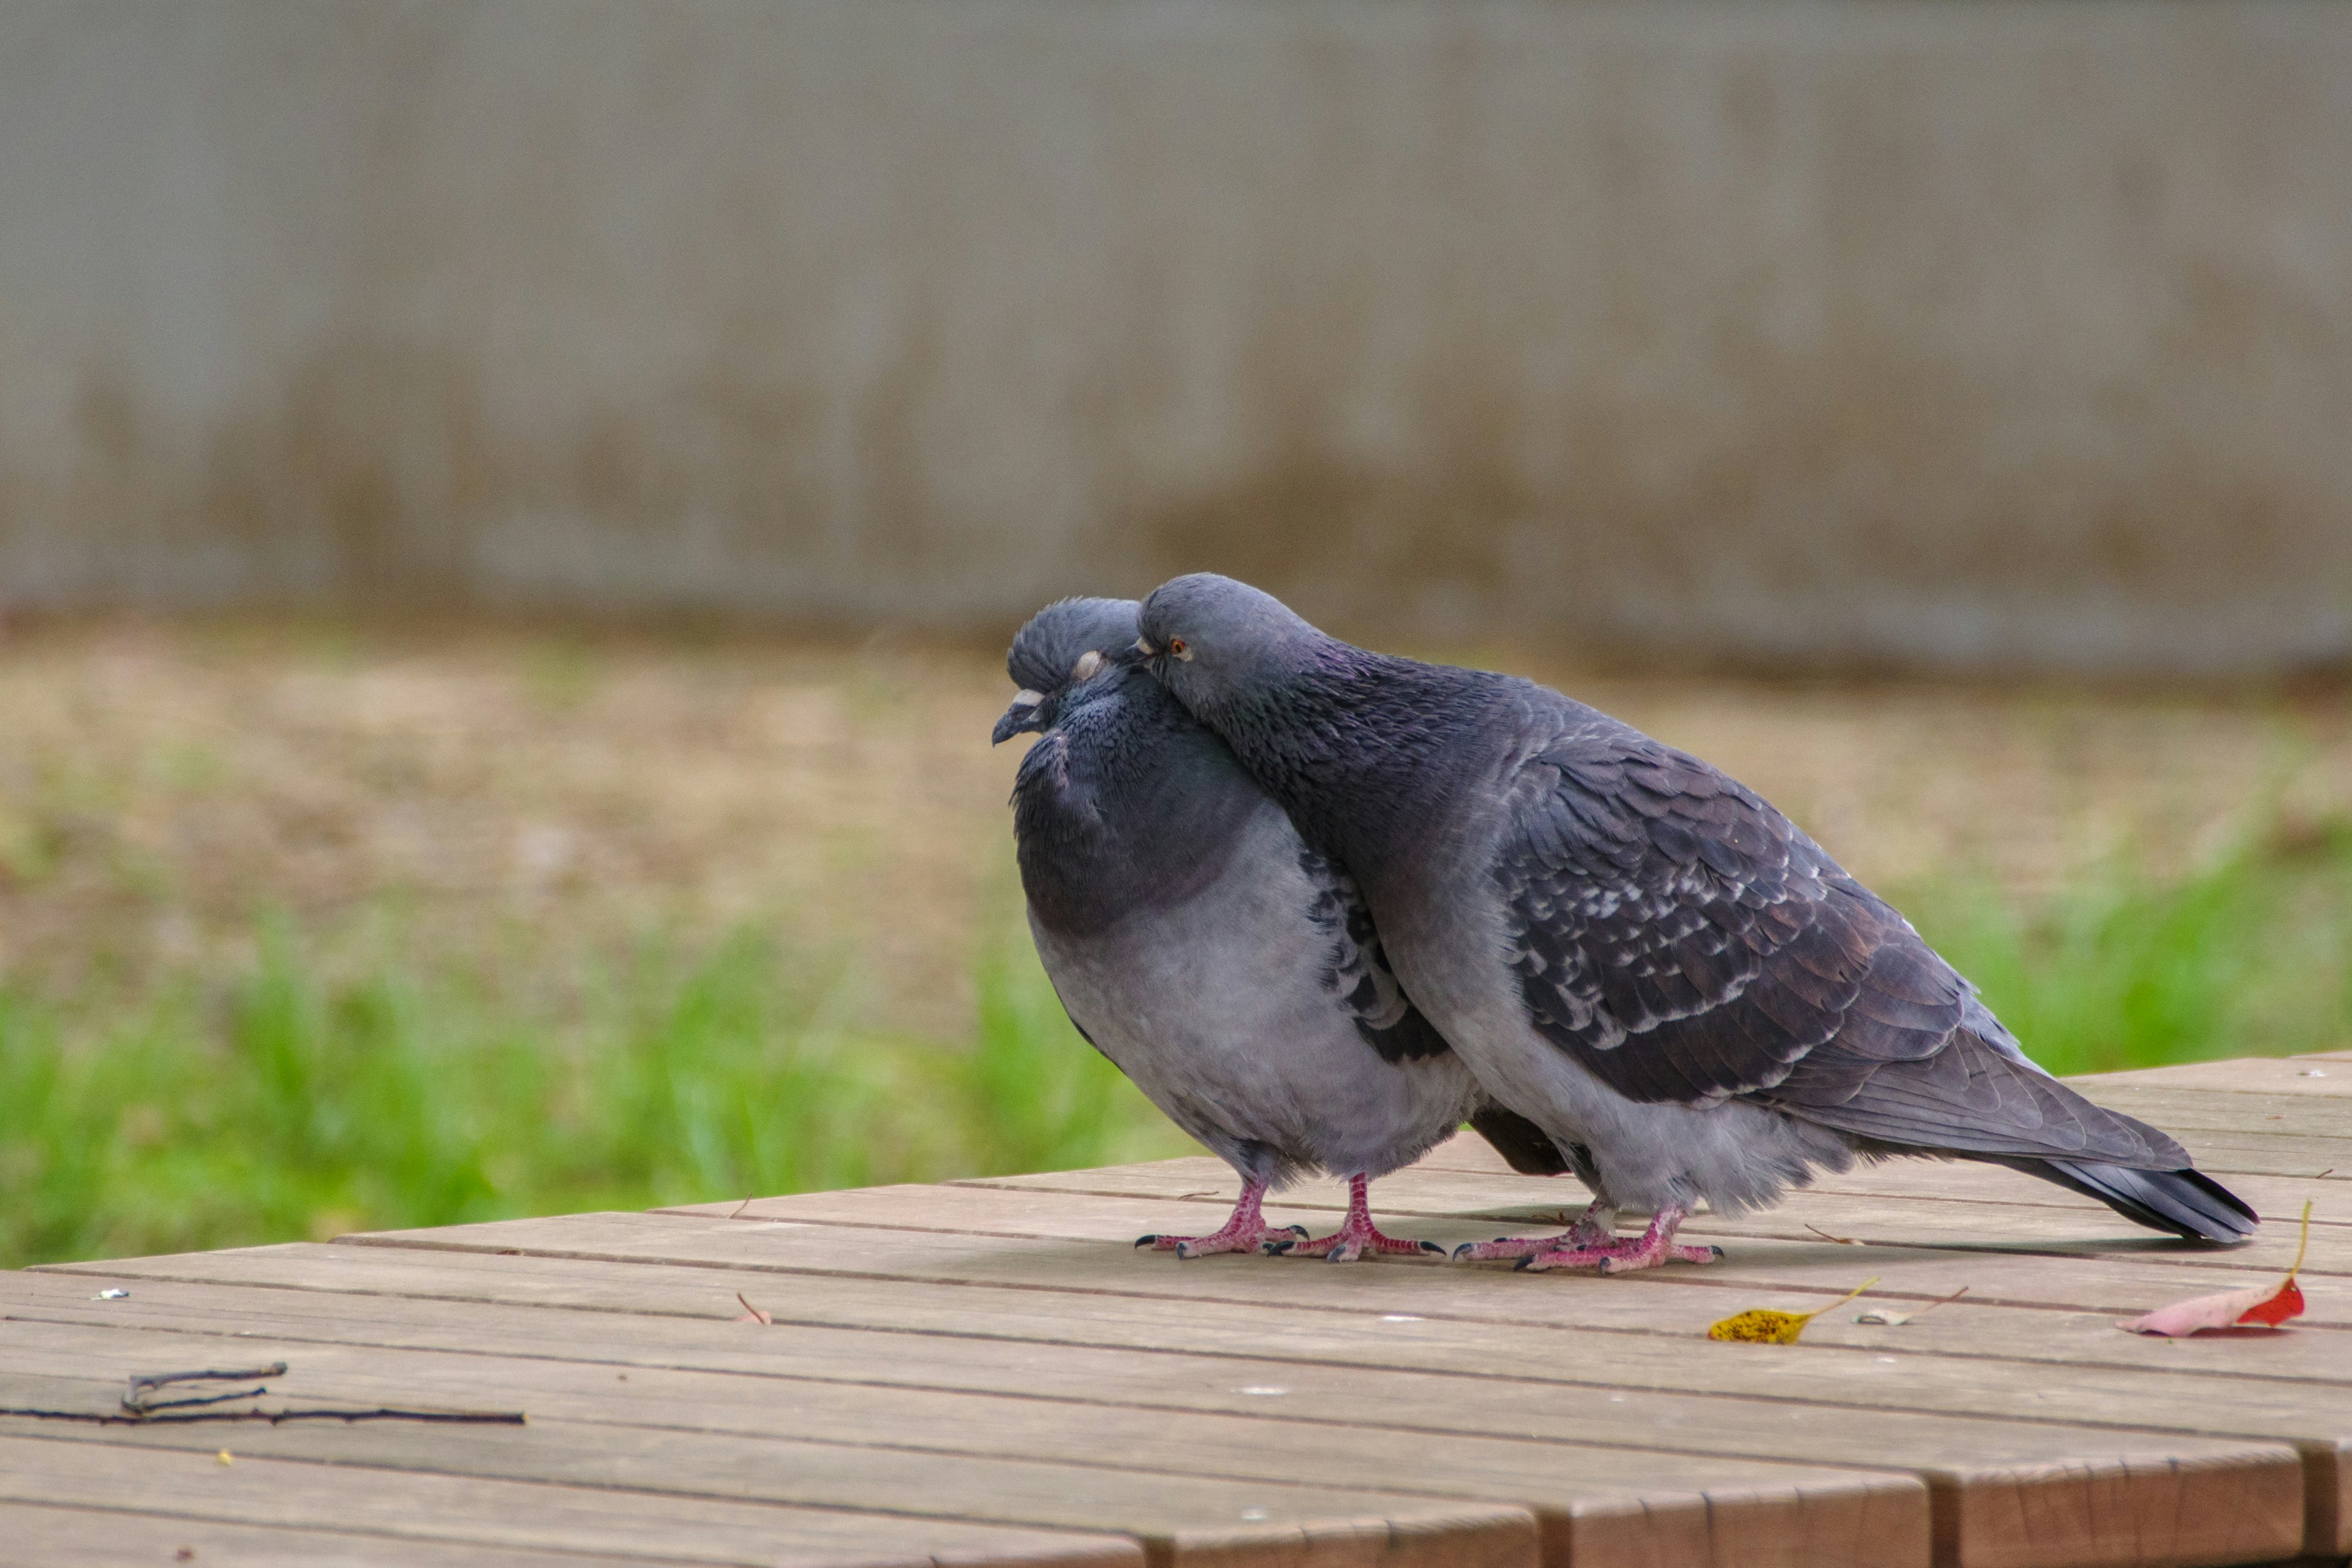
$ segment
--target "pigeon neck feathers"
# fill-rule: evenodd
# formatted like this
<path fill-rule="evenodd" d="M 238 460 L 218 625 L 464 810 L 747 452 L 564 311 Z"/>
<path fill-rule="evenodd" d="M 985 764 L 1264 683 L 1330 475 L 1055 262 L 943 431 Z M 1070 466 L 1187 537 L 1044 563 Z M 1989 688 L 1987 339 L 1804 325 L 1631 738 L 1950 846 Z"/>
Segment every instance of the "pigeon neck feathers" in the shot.
<path fill-rule="evenodd" d="M 1307 841 L 1349 866 L 1381 865 L 1398 843 L 1423 836 L 1433 807 L 1467 766 L 1481 764 L 1493 745 L 1481 721 L 1501 700 L 1506 677 L 1386 656 L 1324 637 L 1294 658 L 1284 678 L 1226 698 L 1211 721 L 1253 775 L 1286 807 Z"/>
<path fill-rule="evenodd" d="M 1097 931 L 1138 909 L 1179 905 L 1220 876 L 1260 795 L 1217 739 L 1194 722 L 1169 693 L 1139 668 L 1108 672 L 1065 695 L 1061 715 L 1023 758 L 1013 796 L 1017 854 L 1032 912 L 1049 929 L 1072 933 Z"/>

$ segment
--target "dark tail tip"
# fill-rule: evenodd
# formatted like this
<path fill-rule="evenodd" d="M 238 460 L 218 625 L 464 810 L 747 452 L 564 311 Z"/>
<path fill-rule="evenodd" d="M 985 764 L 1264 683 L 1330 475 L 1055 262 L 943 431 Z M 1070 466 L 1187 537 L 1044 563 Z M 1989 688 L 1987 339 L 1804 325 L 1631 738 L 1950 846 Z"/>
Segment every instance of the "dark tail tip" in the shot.
<path fill-rule="evenodd" d="M 2135 1223 L 2187 1238 L 2220 1243 L 2235 1242 L 2252 1235 L 2261 1223 L 2253 1209 L 2212 1178 L 2196 1170 L 2152 1171 L 2106 1164 L 2047 1160 L 2015 1162 L 2017 1168 L 2101 1200 Z"/>
<path fill-rule="evenodd" d="M 1555 1142 L 1535 1122 L 1498 1105 L 1488 1104 L 1471 1115 L 1470 1126 L 1500 1152 L 1513 1170 L 1522 1174 L 1553 1176 L 1567 1173 L 1571 1168 Z"/>

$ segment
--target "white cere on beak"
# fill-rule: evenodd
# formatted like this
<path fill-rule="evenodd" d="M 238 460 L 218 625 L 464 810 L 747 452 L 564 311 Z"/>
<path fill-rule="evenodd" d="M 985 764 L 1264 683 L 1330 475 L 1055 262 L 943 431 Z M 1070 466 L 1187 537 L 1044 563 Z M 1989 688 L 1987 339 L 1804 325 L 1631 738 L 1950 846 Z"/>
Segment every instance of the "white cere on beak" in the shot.
<path fill-rule="evenodd" d="M 1014 707 L 1035 707 L 1045 700 L 1043 694 L 1032 689 L 1023 689 L 1013 698 L 1011 705 Z"/>
<path fill-rule="evenodd" d="M 1081 683 L 1090 679 L 1100 671 L 1105 661 L 1102 654 L 1097 650 L 1089 649 L 1076 660 L 1072 672 L 1072 681 Z"/>
<path fill-rule="evenodd" d="M 1133 646 L 1136 652 L 1147 657 L 1155 657 L 1157 652 L 1147 637 L 1139 637 Z"/>

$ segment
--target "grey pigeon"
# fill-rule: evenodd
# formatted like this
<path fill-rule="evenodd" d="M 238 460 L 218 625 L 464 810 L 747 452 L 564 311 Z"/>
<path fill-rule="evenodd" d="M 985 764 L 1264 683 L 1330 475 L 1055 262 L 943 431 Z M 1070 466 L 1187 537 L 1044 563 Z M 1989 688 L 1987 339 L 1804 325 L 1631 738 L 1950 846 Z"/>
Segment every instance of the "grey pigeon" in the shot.
<path fill-rule="evenodd" d="M 2159 1130 L 2092 1104 L 2035 1066 L 1974 991 L 1905 921 L 1766 802 L 1719 771 L 1596 710 L 1524 679 L 1383 656 L 1328 637 L 1262 591 L 1209 574 L 1166 583 L 1144 605 L 1139 646 L 1157 675 L 1289 812 L 1308 845 L 1350 868 L 1404 987 L 1498 1100 L 1548 1131 L 1597 1196 L 1566 1235 L 1466 1247 L 1459 1256 L 1522 1258 L 1522 1267 L 1598 1266 L 1612 1272 L 1720 1256 L 1672 1239 L 1694 1204 L 1739 1213 L 1857 1159 L 1922 1154 L 2004 1164 L 2098 1198 L 2141 1226 L 2216 1242 L 2251 1234 L 2256 1216 Z M 1654 1216 L 1638 1239 L 1614 1235 L 1618 1208 Z"/>
<path fill-rule="evenodd" d="M 1244 1185 L 1230 1220 L 1212 1237 L 1148 1237 L 1138 1242 L 1187 1256 L 1260 1248 L 1347 1260 L 1365 1252 L 1413 1253 L 1443 1249 L 1381 1235 L 1369 1216 L 1368 1182 L 1421 1155 L 1470 1118 L 1521 1169 L 1555 1173 L 1566 1167 L 1539 1130 L 1487 1104 L 1472 1074 L 1397 989 L 1352 882 L 1301 841 L 1286 816 L 1139 664 L 1135 601 L 1073 598 L 1046 607 L 1020 630 L 1007 658 L 1019 694 L 995 728 L 994 741 L 1041 731 L 1021 763 L 1013 797 L 1019 864 L 1037 951 L 1074 1024 L 1177 1124 L 1234 1167 Z M 1339 1232 L 1316 1240 L 1262 1221 L 1263 1197 L 1307 1171 L 1349 1175 L 1350 1209 Z"/>

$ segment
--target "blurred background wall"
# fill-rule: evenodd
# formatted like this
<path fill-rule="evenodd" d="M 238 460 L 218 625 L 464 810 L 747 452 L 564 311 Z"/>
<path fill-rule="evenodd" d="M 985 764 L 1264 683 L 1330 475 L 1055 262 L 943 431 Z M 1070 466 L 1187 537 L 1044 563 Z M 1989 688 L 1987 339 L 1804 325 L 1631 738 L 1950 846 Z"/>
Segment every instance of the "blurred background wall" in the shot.
<path fill-rule="evenodd" d="M 9 607 L 314 605 L 739 614 L 797 623 L 998 628 L 1059 591 L 1130 589 L 1200 566 L 1251 576 L 1358 634 L 1460 639 L 1506 633 L 1650 660 L 2184 673 L 2275 670 L 2344 660 L 2352 637 L 2352 6 L 2291 0 L 12 0 L 0 10 L 0 595 Z"/>

